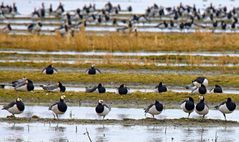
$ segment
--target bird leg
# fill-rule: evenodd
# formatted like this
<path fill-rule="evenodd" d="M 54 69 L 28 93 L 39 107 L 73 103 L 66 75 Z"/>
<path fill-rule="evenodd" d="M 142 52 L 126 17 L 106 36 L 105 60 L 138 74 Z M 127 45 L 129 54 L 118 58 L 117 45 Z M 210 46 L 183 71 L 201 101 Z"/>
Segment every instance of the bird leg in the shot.
<path fill-rule="evenodd" d="M 53 114 L 54 119 L 56 119 L 56 117 L 54 113 Z"/>
<path fill-rule="evenodd" d="M 227 118 L 226 120 L 226 116 L 223 112 L 223 114 L 226 122 Z"/>
<path fill-rule="evenodd" d="M 154 115 L 152 113 L 152 115 L 154 119 Z"/>
<path fill-rule="evenodd" d="M 190 115 L 190 114 L 189 112 L 188 115 L 188 119 Z"/>

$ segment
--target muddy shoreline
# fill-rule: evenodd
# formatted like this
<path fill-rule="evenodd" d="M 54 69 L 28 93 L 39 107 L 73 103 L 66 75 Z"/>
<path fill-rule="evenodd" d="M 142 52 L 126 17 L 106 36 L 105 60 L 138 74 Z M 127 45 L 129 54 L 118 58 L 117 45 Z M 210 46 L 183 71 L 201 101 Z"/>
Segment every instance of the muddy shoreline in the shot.
<path fill-rule="evenodd" d="M 235 121 L 214 120 L 210 119 L 189 119 L 185 118 L 177 119 L 151 119 L 153 118 L 141 119 L 137 120 L 133 119 L 115 120 L 91 120 L 83 119 L 85 120 L 79 119 L 64 119 L 58 120 L 54 119 L 42 118 L 2 118 L 1 117 L 0 122 L 17 123 L 51 123 L 58 124 L 56 123 L 72 124 L 70 125 L 77 124 L 93 124 L 112 125 L 116 125 L 133 126 L 137 125 L 144 126 L 154 125 L 155 126 L 166 126 L 170 125 L 177 126 L 213 126 L 239 126 L 239 123 Z"/>

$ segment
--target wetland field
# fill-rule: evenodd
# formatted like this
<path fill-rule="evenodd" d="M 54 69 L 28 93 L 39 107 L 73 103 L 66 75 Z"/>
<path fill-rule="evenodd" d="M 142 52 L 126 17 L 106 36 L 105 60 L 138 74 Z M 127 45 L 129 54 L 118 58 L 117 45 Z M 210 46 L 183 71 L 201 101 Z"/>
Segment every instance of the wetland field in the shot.
<path fill-rule="evenodd" d="M 239 142 L 239 107 L 226 116 L 214 107 L 230 98 L 239 106 L 239 36 L 238 31 L 239 24 L 236 24 L 236 29 L 219 30 L 211 31 L 212 27 L 201 30 L 211 22 L 217 21 L 219 26 L 222 20 L 229 25 L 230 21 L 219 17 L 211 21 L 207 21 L 200 27 L 196 27 L 202 20 L 196 20 L 194 30 L 187 29 L 181 30 L 177 28 L 146 30 L 156 21 L 170 21 L 170 14 L 162 18 L 152 18 L 145 21 L 150 23 L 141 23 L 138 31 L 130 32 L 120 32 L 116 30 L 117 26 L 122 27 L 126 23 L 124 19 L 134 16 L 142 17 L 148 7 L 152 6 L 157 8 L 156 4 L 167 7 L 171 6 L 180 7 L 180 2 L 191 5 L 195 4 L 202 12 L 213 3 L 216 8 L 226 11 L 235 7 L 239 7 L 239 2 L 235 0 L 225 1 L 221 0 L 215 1 L 210 0 L 190 1 L 184 0 L 178 1 L 174 0 L 164 1 L 151 0 L 147 3 L 142 0 L 109 0 L 113 5 L 120 4 L 123 10 L 116 14 L 108 14 L 113 18 L 124 21 L 118 26 L 113 25 L 96 23 L 88 23 L 90 28 L 85 30 L 79 30 L 70 36 L 52 32 L 51 28 L 64 22 L 68 11 L 72 15 L 76 8 L 95 3 L 97 8 L 104 6 L 108 1 L 104 0 L 97 1 L 93 0 L 60 0 L 67 10 L 59 17 L 31 18 L 30 14 L 34 8 L 39 8 L 43 2 L 48 7 L 52 2 L 54 10 L 57 6 L 59 1 L 33 0 L 12 0 L 8 1 L 3 0 L 3 4 L 10 4 L 15 1 L 21 14 L 13 17 L 4 16 L 1 12 L 5 11 L 0 7 L 0 108 L 6 108 L 6 104 L 20 99 L 25 105 L 24 111 L 13 116 L 6 110 L 0 110 L 0 141 L 13 142 L 76 142 L 131 142 L 135 141 L 142 142 Z M 209 111 L 204 118 L 194 111 L 188 116 L 180 106 L 187 97 L 194 99 L 195 106 L 200 100 L 199 96 L 203 96 L 208 106 Z M 27 32 L 21 28 L 29 22 L 43 22 L 44 28 L 41 32 L 22 34 Z M 62 101 L 62 96 L 68 110 L 57 118 L 51 110 L 55 101 Z M 205 77 L 208 81 L 205 94 L 194 88 L 190 86 L 197 77 Z M 145 114 L 149 105 L 156 100 L 163 104 L 163 109 L 161 113 L 153 117 L 150 113 Z M 96 114 L 96 107 L 102 100 L 110 106 L 110 113 L 103 118 Z M 28 90 L 26 86 L 18 90 L 13 81 L 20 81 L 23 80 L 24 85 L 33 82 L 34 90 Z M 105 93 L 91 92 L 89 88 L 95 87 L 100 83 L 106 88 Z M 44 74 L 44 68 L 52 64 L 58 72 L 51 75 Z M 12 24 L 15 32 L 5 33 L 2 25 Z M 118 88 L 122 84 L 128 87 L 128 94 L 120 95 Z M 160 82 L 167 87 L 167 91 L 160 94 L 156 87 Z M 93 75 L 86 74 L 92 65 L 101 71 Z M 222 87 L 223 93 L 214 93 L 216 84 Z M 60 91 L 59 82 L 63 84 L 66 90 Z M 189 21 L 183 17 L 175 23 Z M 133 9 L 132 13 L 126 10 L 130 4 Z M 43 86 L 54 84 L 45 90 Z M 54 91 L 50 90 L 52 86 L 58 88 Z M 234 23 L 237 17 L 239 13 L 234 15 Z M 222 6 L 227 6 L 227 10 L 223 9 Z M 201 87 L 205 84 L 200 83 Z"/>

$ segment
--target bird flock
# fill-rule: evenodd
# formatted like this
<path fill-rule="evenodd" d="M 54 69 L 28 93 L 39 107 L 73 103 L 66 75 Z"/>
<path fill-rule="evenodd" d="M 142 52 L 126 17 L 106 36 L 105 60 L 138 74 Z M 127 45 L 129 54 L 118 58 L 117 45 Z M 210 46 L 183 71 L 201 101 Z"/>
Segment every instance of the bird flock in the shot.
<path fill-rule="evenodd" d="M 199 102 L 198 102 L 195 107 L 194 101 L 192 97 L 190 97 L 182 102 L 180 106 L 182 110 L 186 113 L 188 113 L 188 117 L 189 119 L 191 113 L 195 110 L 196 113 L 204 118 L 209 112 L 209 107 L 206 103 L 203 95 L 199 97 Z M 6 110 L 10 113 L 15 117 L 15 114 L 20 114 L 25 111 L 25 106 L 21 98 L 17 98 L 16 101 L 14 101 L 8 104 L 3 106 L 2 110 Z M 64 100 L 66 96 L 61 96 L 59 101 L 51 105 L 50 104 L 49 110 L 53 112 L 54 120 L 55 118 L 59 119 L 59 115 L 60 115 L 64 114 L 67 110 L 67 105 Z M 227 100 L 216 106 L 214 107 L 217 109 L 222 113 L 226 121 L 226 114 L 230 114 L 231 113 L 236 109 L 236 105 L 232 100 L 231 98 L 227 98 Z M 164 109 L 164 105 L 157 100 L 156 99 L 155 103 L 149 105 L 145 110 L 145 118 L 147 113 L 152 115 L 153 119 L 155 115 L 159 115 L 163 110 Z M 96 104 L 95 110 L 96 114 L 104 119 L 107 114 L 111 111 L 111 107 L 105 103 L 104 102 L 103 100 L 99 100 L 97 106 Z"/>
<path fill-rule="evenodd" d="M 239 7 L 234 7 L 230 9 L 226 7 L 217 7 L 211 4 L 203 9 L 197 8 L 196 5 L 184 5 L 181 3 L 177 6 L 165 7 L 155 4 L 147 8 L 143 14 L 137 14 L 133 13 L 132 5 L 123 10 L 120 5 L 114 5 L 108 1 L 102 9 L 97 9 L 95 4 L 86 5 L 82 8 L 78 8 L 74 10 L 66 11 L 63 4 L 60 2 L 56 9 L 54 9 L 51 3 L 48 9 L 43 2 L 41 7 L 37 9 L 35 8 L 29 17 L 33 21 L 26 27 L 29 32 L 34 33 L 39 33 L 44 26 L 48 26 L 44 20 L 45 19 L 56 18 L 60 19 L 60 26 L 55 28 L 50 32 L 60 32 L 62 36 L 68 34 L 74 36 L 75 32 L 80 30 L 91 25 L 97 26 L 102 25 L 109 25 L 115 27 L 117 27 L 116 31 L 121 32 L 136 32 L 142 28 L 150 28 L 166 30 L 171 30 L 176 29 L 182 32 L 191 30 L 195 30 L 202 29 L 209 30 L 213 32 L 216 30 L 226 31 L 227 30 L 232 31 L 236 31 L 238 28 Z M 3 2 L 0 7 L 0 15 L 5 19 L 17 17 L 19 13 L 15 4 L 12 6 L 5 6 Z M 6 26 L 2 30 L 6 32 L 10 32 L 13 29 L 10 23 L 6 23 Z"/>
<path fill-rule="evenodd" d="M 220 85 L 216 84 L 215 87 L 209 90 L 207 89 L 208 85 L 208 79 L 205 77 L 197 77 L 196 79 L 192 81 L 192 83 L 186 86 L 185 89 L 190 89 L 192 94 L 193 93 L 198 93 L 202 95 L 203 95 L 209 92 L 210 93 L 223 93 L 223 89 Z M 35 87 L 33 81 L 25 77 L 22 78 L 11 82 L 10 86 L 14 88 L 17 91 L 33 91 Z M 43 90 L 51 92 L 53 91 L 56 92 L 64 92 L 68 89 L 64 86 L 60 81 L 56 83 L 43 84 L 39 85 Z M 100 83 L 96 86 L 90 87 L 86 87 L 85 90 L 86 93 L 98 92 L 99 93 L 106 93 L 107 89 L 104 87 L 102 83 Z M 122 84 L 116 89 L 116 93 L 121 95 L 125 95 L 130 93 L 130 88 L 129 88 L 124 84 Z M 56 73 L 59 71 L 51 64 L 50 64 L 42 70 L 43 75 L 44 74 L 51 75 Z M 160 82 L 159 84 L 155 86 L 154 91 L 160 93 L 167 92 L 168 90 L 167 86 Z M 89 75 L 93 75 L 102 73 L 99 69 L 94 66 L 96 65 L 93 65 L 84 72 Z M 5 88 L 6 84 L 0 84 L 0 88 Z"/>
<path fill-rule="evenodd" d="M 195 109 L 196 113 L 204 117 L 208 114 L 209 108 L 205 101 L 205 99 L 203 95 L 207 93 L 208 79 L 204 77 L 199 77 L 193 80 L 191 84 L 186 86 L 187 89 L 192 89 L 192 93 L 196 93 L 196 92 L 200 94 L 199 102 L 195 106 L 194 101 L 192 97 L 190 97 L 182 102 L 180 106 L 185 113 L 188 113 L 188 119 L 190 115 Z M 21 99 L 22 98 L 17 98 L 16 101 L 10 103 L 4 106 L 3 109 L 9 111 L 12 115 L 19 114 L 23 112 L 25 108 L 25 106 Z M 227 100 L 214 107 L 217 109 L 224 115 L 226 121 L 226 114 L 232 113 L 236 109 L 236 105 L 231 98 L 227 98 Z M 53 104 L 48 108 L 51 110 L 56 118 L 58 118 L 58 115 L 64 114 L 67 110 L 67 106 L 65 102 L 64 103 L 65 96 L 61 96 L 60 101 Z M 28 91 L 34 90 L 33 82 L 25 77 L 23 78 L 12 82 L 12 86 L 17 90 L 22 89 Z M 158 115 L 163 111 L 164 105 L 157 100 L 153 104 L 149 105 L 145 110 L 145 115 L 148 113 L 153 116 Z M 111 107 L 109 105 L 105 104 L 103 100 L 99 100 L 97 105 L 95 109 L 96 113 L 104 118 L 111 111 Z M 65 92 L 66 88 L 60 81 L 56 84 L 41 85 L 42 89 L 48 91 L 55 91 L 56 89 L 60 92 Z M 100 93 L 105 93 L 106 90 L 101 83 L 99 85 L 92 88 L 86 88 L 86 92 L 93 92 L 97 90 Z M 42 73 L 50 75 L 57 73 L 58 70 L 51 65 L 50 65 L 42 70 Z M 86 73 L 90 75 L 93 75 L 97 73 L 101 73 L 102 72 L 93 65 L 88 69 L 87 68 Z M 123 84 L 118 88 L 118 93 L 122 95 L 127 94 L 129 89 Z M 167 87 L 160 82 L 156 87 L 157 91 L 161 93 L 167 91 Z M 215 85 L 215 87 L 211 91 L 218 93 L 222 93 L 222 89 L 219 85 Z"/>

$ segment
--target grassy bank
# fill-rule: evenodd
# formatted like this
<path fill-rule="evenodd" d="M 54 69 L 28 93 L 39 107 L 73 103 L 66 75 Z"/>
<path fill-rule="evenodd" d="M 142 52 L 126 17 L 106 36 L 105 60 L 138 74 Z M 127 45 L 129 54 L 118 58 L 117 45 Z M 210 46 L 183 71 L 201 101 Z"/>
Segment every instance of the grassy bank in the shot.
<path fill-rule="evenodd" d="M 239 48 L 239 34 L 222 34 L 204 33 L 198 32 L 190 34 L 180 33 L 142 33 L 138 33 L 137 36 L 134 34 L 127 34 L 113 33 L 105 34 L 104 36 L 95 34 L 89 35 L 85 33 L 81 33 L 72 38 L 63 38 L 59 35 L 53 36 L 39 36 L 35 35 L 28 36 L 0 35 L 0 47 L 3 48 L 30 49 L 28 50 L 43 50 L 52 51 L 63 50 L 86 51 L 95 50 L 118 51 L 188 51 L 186 52 L 195 51 L 237 51 Z"/>
<path fill-rule="evenodd" d="M 109 103 L 113 106 L 120 107 L 144 107 L 148 105 L 156 100 L 158 100 L 164 103 L 166 108 L 175 107 L 175 106 L 178 108 L 180 104 L 183 100 L 189 96 L 193 97 L 197 103 L 198 99 L 199 99 L 197 94 L 182 93 L 168 92 L 162 94 L 156 93 L 143 93 L 137 92 L 127 95 L 122 95 L 111 93 L 100 94 L 96 93 L 81 93 L 75 92 L 55 93 L 51 93 L 42 91 L 24 92 L 17 92 L 13 90 L 0 90 L 0 102 L 5 103 L 16 99 L 17 97 L 21 97 L 25 103 L 32 104 L 46 104 L 48 105 L 58 100 L 59 100 L 60 96 L 64 94 L 66 96 L 66 100 L 69 105 L 79 105 L 80 102 L 80 104 L 95 105 L 99 99 L 102 99 Z M 206 102 L 213 106 L 221 102 L 226 100 L 227 97 L 231 97 L 235 102 L 239 102 L 239 95 L 233 94 L 209 94 L 205 96 L 205 98 Z"/>
<path fill-rule="evenodd" d="M 24 76 L 30 79 L 34 82 L 56 82 L 60 81 L 64 83 L 75 84 L 75 85 L 83 83 L 92 83 L 94 84 L 98 83 L 111 84 L 119 84 L 123 83 L 128 84 L 157 84 L 162 81 L 163 82 L 168 85 L 175 86 L 184 86 L 190 84 L 192 80 L 199 76 L 195 75 L 194 75 L 170 74 L 127 74 L 119 73 L 115 74 L 111 73 L 105 73 L 94 75 L 88 75 L 84 73 L 59 73 L 52 75 L 47 75 L 40 73 L 42 72 L 8 71 L 1 71 L 0 82 L 9 82 L 9 83 L 20 78 L 24 77 Z M 222 85 L 224 87 L 239 87 L 239 79 L 237 75 L 209 75 L 205 76 L 209 79 L 209 85 L 213 86 L 216 84 Z"/>
<path fill-rule="evenodd" d="M 141 119 L 135 120 L 135 119 L 115 120 L 106 120 L 108 119 L 102 120 L 98 120 L 78 119 L 62 119 L 58 120 L 46 118 L 10 118 L 12 119 L 6 118 L 0 118 L 0 122 L 6 122 L 13 123 L 11 122 L 18 123 L 48 123 L 46 124 L 55 123 L 61 123 L 73 125 L 76 124 L 91 124 L 96 125 L 94 124 L 107 125 L 116 125 L 133 126 L 137 125 L 142 126 L 175 126 L 173 127 L 180 126 L 204 126 L 208 127 L 213 126 L 225 126 L 223 127 L 232 126 L 239 126 L 239 123 L 235 121 L 229 121 L 210 119 L 187 119 L 183 118 L 179 119 Z"/>
<path fill-rule="evenodd" d="M 234 67 L 218 66 L 209 67 L 195 66 L 183 66 L 185 67 L 178 66 L 180 67 L 174 66 L 156 66 L 152 64 L 138 65 L 133 64 L 129 63 L 125 64 L 111 63 L 107 63 L 103 64 L 96 64 L 97 68 L 101 69 L 104 72 L 103 70 L 114 70 L 119 72 L 122 70 L 127 71 L 131 70 L 140 72 L 140 70 L 143 71 L 158 71 L 159 74 L 162 71 L 175 71 L 176 74 L 178 71 L 182 71 L 195 72 L 195 74 L 200 73 L 200 74 L 205 73 L 203 74 L 212 73 L 231 74 L 238 74 L 239 72 L 239 68 L 238 66 Z M 37 69 L 40 71 L 45 67 L 52 63 L 51 62 L 39 63 L 32 63 L 34 62 L 26 63 L 20 62 L 17 62 L 13 63 L 0 63 L 0 67 L 11 68 L 19 68 L 19 72 L 22 69 L 30 68 Z M 85 63 L 68 64 L 64 63 L 54 63 L 54 66 L 59 69 L 59 72 L 66 72 L 63 70 L 68 69 L 73 69 L 77 70 L 81 69 L 85 70 L 91 66 L 91 64 Z"/>

